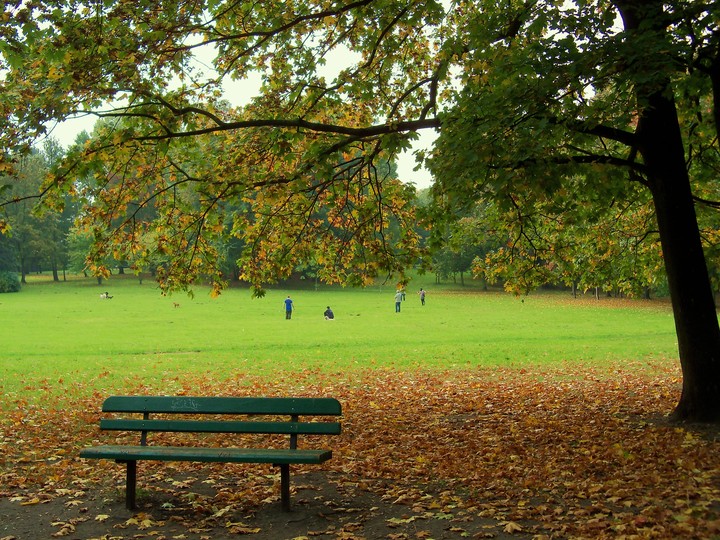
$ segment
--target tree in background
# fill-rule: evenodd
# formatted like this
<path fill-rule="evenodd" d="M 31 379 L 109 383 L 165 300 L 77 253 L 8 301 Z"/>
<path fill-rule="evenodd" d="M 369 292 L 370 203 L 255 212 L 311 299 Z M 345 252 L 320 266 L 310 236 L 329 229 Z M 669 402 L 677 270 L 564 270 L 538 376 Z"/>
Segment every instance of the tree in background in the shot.
<path fill-rule="evenodd" d="M 48 205 L 60 186 L 73 191 L 77 176 L 95 179 L 83 219 L 94 240 L 95 273 L 103 273 L 105 257 L 142 261 L 153 252 L 168 258 L 158 273 L 164 288 L 185 288 L 200 274 L 223 286 L 216 241 L 225 232 L 219 201 L 247 201 L 252 212 L 239 215 L 230 232 L 244 241 L 240 275 L 256 286 L 287 276 L 298 262 L 317 261 L 321 279 L 362 285 L 379 273 L 400 271 L 420 256 L 411 199 L 414 194 L 380 165 L 408 147 L 419 129 L 438 129 L 442 133 L 429 161 L 437 179 L 436 197 L 445 207 L 492 198 L 501 212 L 513 212 L 522 232 L 533 224 L 533 205 L 555 200 L 570 201 L 569 180 L 581 199 L 603 208 L 624 200 L 632 186 L 650 193 L 675 316 L 685 386 L 675 414 L 678 419 L 720 420 L 720 334 L 689 180 L 707 186 L 717 151 L 720 85 L 716 2 L 640 0 L 553 2 L 511 0 L 445 3 L 419 0 L 291 1 L 281 3 L 118 0 L 99 3 L 29 2 L 5 8 L 0 47 L 4 77 L 0 94 L 2 166 L 9 173 L 13 159 L 45 129 L 45 122 L 88 111 L 109 120 L 87 145 L 70 153 L 43 188 Z M 259 94 L 243 104 L 230 105 L 221 97 L 223 79 L 245 80 L 256 72 L 262 80 Z M 200 73 L 195 52 L 207 55 L 213 68 Z M 137 212 L 152 207 L 157 216 L 151 223 L 136 219 Z M 711 187 L 702 200 L 713 202 L 716 192 Z M 340 58 L 338 69 L 328 71 L 328 64 Z"/>
<path fill-rule="evenodd" d="M 19 162 L 12 176 L 0 177 L 3 195 L 16 203 L 5 207 L 5 218 L 12 228 L 3 235 L 2 250 L 6 253 L 3 264 L 20 274 L 22 283 L 25 283 L 25 276 L 30 272 L 49 268 L 52 272 L 54 281 L 59 281 L 59 272 L 67 267 L 68 259 L 66 239 L 76 210 L 76 205 L 69 201 L 67 196 L 62 197 L 68 201 L 60 213 L 48 212 L 36 207 L 34 201 L 53 163 L 61 161 L 63 152 L 55 140 L 47 138 L 42 151 L 34 150 Z"/>
<path fill-rule="evenodd" d="M 484 260 L 488 255 L 504 245 L 506 231 L 493 212 L 494 208 L 492 204 L 478 203 L 465 210 L 465 215 L 458 215 L 456 210 L 456 217 L 450 218 L 446 215 L 436 220 L 445 220 L 448 224 L 442 229 L 438 227 L 434 233 L 436 247 L 433 254 L 432 267 L 439 279 L 452 276 L 455 281 L 456 274 L 460 274 L 460 282 L 464 285 L 464 273 L 470 273 L 483 279 L 485 288 L 488 283 L 495 284 L 498 280 L 498 273 L 483 272 L 478 270 L 478 261 Z M 438 240 L 438 230 L 444 230 L 442 237 Z"/>
<path fill-rule="evenodd" d="M 0 231 L 0 293 L 7 292 L 18 292 L 20 289 L 20 278 L 17 272 L 17 267 L 16 254 L 8 236 Z"/>

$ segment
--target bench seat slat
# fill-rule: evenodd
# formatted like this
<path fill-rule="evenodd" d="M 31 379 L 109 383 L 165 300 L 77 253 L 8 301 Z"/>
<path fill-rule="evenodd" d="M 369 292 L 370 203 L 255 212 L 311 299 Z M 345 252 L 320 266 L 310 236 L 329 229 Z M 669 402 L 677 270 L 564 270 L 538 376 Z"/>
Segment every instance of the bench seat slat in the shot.
<path fill-rule="evenodd" d="M 283 398 L 279 397 L 265 398 L 241 397 L 201 397 L 179 396 L 109 396 L 103 403 L 103 412 L 136 412 L 198 414 L 238 414 L 257 415 L 268 414 L 291 415 L 333 415 L 337 416 L 341 415 L 341 404 L 334 398 Z"/>
<path fill-rule="evenodd" d="M 127 431 L 172 432 L 232 433 L 282 434 L 325 435 L 341 434 L 341 424 L 336 422 L 271 422 L 192 420 L 140 419 L 101 419 L 100 428 L 104 430 Z"/>
<path fill-rule="evenodd" d="M 95 459 L 111 459 L 119 461 L 151 460 L 164 461 L 232 462 L 237 463 L 268 463 L 276 465 L 289 464 L 320 464 L 332 458 L 332 450 L 298 449 L 273 449 L 188 447 L 103 445 L 95 447 L 85 448 L 80 453 L 80 457 Z"/>

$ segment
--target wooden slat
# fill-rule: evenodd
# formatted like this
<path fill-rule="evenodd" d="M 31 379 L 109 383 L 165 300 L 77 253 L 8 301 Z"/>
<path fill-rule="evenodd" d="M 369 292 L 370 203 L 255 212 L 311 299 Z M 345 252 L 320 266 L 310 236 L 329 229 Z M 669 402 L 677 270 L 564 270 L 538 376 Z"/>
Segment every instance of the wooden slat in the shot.
<path fill-rule="evenodd" d="M 206 414 L 250 414 L 254 415 L 269 414 L 292 415 L 341 415 L 341 404 L 335 398 L 289 398 L 209 397 L 167 396 L 109 396 L 103 404 L 103 412 L 116 412 Z"/>
<path fill-rule="evenodd" d="M 234 421 L 177 420 L 151 419 L 147 420 L 135 419 L 101 419 L 100 428 L 106 430 L 129 431 L 168 432 L 238 433 L 275 434 L 334 435 L 341 433 L 341 424 L 336 422 L 270 422 Z"/>
<path fill-rule="evenodd" d="M 320 450 L 304 449 L 300 450 L 278 449 L 217 448 L 199 447 L 131 446 L 108 445 L 87 448 L 80 451 L 80 457 L 94 459 L 111 459 L 119 461 L 153 460 L 160 461 L 187 461 L 210 462 L 253 463 L 288 464 L 317 464 L 329 460 L 332 456 L 332 450 Z"/>

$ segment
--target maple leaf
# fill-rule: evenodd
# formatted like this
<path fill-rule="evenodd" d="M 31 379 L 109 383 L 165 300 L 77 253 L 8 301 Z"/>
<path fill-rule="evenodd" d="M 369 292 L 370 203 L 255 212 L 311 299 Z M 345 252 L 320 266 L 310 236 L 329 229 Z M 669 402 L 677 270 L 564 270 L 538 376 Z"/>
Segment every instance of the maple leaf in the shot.
<path fill-rule="evenodd" d="M 213 517 L 221 517 L 226 514 L 232 510 L 232 506 L 225 506 L 225 507 L 219 510 L 213 514 Z"/>
<path fill-rule="evenodd" d="M 76 528 L 74 524 L 67 522 L 54 522 L 51 526 L 58 526 L 62 528 L 58 531 L 50 535 L 53 537 L 58 537 L 67 536 L 75 532 Z"/>
<path fill-rule="evenodd" d="M 411 516 L 407 518 L 390 518 L 386 520 L 389 527 L 397 527 L 406 524 L 410 523 L 418 519 L 417 516 Z"/>
<path fill-rule="evenodd" d="M 520 532 L 523 530 L 522 526 L 514 522 L 507 522 L 502 530 L 507 533 L 513 533 Z"/>
<path fill-rule="evenodd" d="M 139 523 L 138 528 L 138 529 L 142 530 L 150 528 L 158 524 L 158 523 L 154 522 L 150 519 L 144 519 Z"/>
<path fill-rule="evenodd" d="M 230 533 L 235 534 L 255 534 L 259 533 L 262 529 L 258 527 L 251 527 L 244 523 L 240 522 L 227 522 L 226 527 Z"/>

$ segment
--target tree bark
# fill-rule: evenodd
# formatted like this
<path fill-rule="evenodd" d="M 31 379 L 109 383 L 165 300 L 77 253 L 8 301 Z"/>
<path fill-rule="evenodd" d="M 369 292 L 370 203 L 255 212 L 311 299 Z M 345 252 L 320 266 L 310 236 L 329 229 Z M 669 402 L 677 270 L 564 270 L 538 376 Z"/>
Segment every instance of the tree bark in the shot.
<path fill-rule="evenodd" d="M 682 392 L 672 417 L 679 421 L 720 422 L 720 329 L 693 202 L 689 175 L 685 166 L 684 149 L 675 102 L 669 80 L 660 83 L 656 82 L 636 85 L 639 113 L 637 132 L 638 149 L 644 161 L 655 208 L 674 316 L 683 381 Z M 627 31 L 639 30 L 641 21 L 658 22 L 652 31 L 665 32 L 661 25 L 662 3 L 632 0 L 618 2 Z"/>
<path fill-rule="evenodd" d="M 682 142 L 674 102 L 663 94 L 658 93 L 649 99 L 649 106 L 642 114 L 638 129 L 642 155 L 646 164 L 656 213 L 673 310 L 683 377 L 682 395 L 673 415 L 677 420 L 698 421 L 720 421 L 720 329 L 703 251 L 691 193 L 690 183 L 684 160 Z"/>

